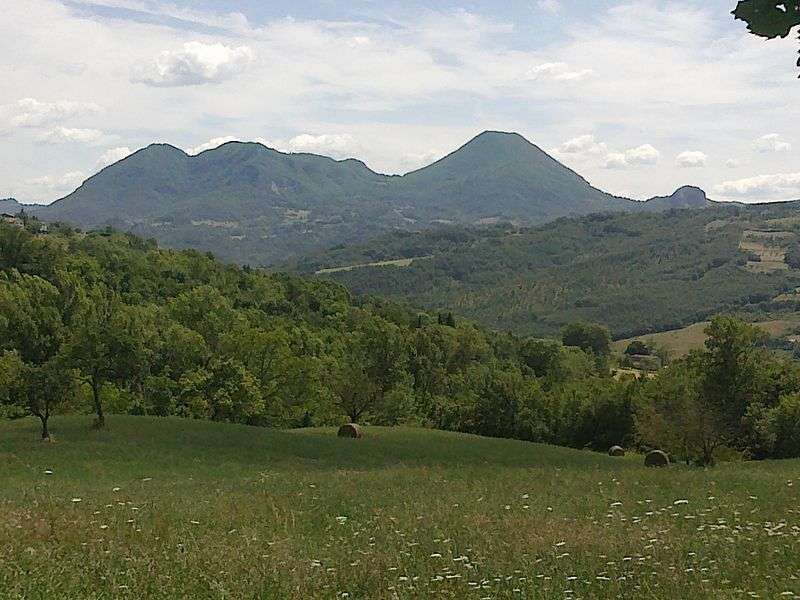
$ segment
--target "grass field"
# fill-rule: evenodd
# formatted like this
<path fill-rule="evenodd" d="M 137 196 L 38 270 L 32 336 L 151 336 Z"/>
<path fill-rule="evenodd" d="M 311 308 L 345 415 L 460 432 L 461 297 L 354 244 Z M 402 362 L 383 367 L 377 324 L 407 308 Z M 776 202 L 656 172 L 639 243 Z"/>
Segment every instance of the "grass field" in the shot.
<path fill-rule="evenodd" d="M 283 432 L 203 422 L 111 416 L 107 431 L 90 433 L 88 417 L 59 417 L 53 419 L 54 445 L 38 442 L 36 421 L 0 422 L 0 598 L 544 598 L 791 598 L 800 596 L 800 465 L 798 461 L 728 464 L 709 471 L 677 467 L 648 471 L 637 456 L 615 459 L 591 453 L 504 440 L 494 440 L 426 430 L 367 428 L 365 440 L 341 440 L 329 429 Z"/>
<path fill-rule="evenodd" d="M 759 261 L 748 261 L 746 267 L 754 272 L 768 273 L 781 270 L 789 270 L 789 265 L 785 263 L 785 259 L 788 245 L 795 237 L 794 233 L 786 231 L 771 231 L 745 230 L 740 245 L 740 249 L 758 256 Z"/>
<path fill-rule="evenodd" d="M 616 352 L 624 352 L 630 342 L 636 339 L 652 345 L 662 346 L 668 349 L 672 358 L 678 358 L 684 356 L 694 349 L 702 348 L 707 338 L 704 331 L 710 322 L 701 322 L 679 329 L 651 334 L 615 341 L 612 346 Z M 800 326 L 800 316 L 793 313 L 790 317 L 753 323 L 763 330 L 771 337 L 776 338 L 784 336 Z"/>

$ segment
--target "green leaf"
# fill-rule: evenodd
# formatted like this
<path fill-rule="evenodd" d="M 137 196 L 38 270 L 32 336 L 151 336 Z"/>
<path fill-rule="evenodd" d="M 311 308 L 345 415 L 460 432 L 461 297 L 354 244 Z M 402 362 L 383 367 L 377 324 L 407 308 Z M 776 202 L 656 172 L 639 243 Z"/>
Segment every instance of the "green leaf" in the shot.
<path fill-rule="evenodd" d="M 756 35 L 770 39 L 778 37 L 786 38 L 794 27 L 800 26 L 800 0 L 781 1 L 771 0 L 741 0 L 733 12 L 735 18 L 746 22 L 750 32 Z"/>

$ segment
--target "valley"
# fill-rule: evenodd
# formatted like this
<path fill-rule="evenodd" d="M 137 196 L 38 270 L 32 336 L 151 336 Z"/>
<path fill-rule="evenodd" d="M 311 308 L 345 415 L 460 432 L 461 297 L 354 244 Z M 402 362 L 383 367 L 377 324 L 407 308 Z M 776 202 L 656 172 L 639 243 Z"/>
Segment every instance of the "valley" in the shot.
<path fill-rule="evenodd" d="M 800 0 L 440 2 L 285 0 L 14 0 L 3 3 L 0 122 L 0 600 L 800 600 L 800 151 L 797 40 Z"/>
<path fill-rule="evenodd" d="M 378 294 L 418 304 L 431 310 L 451 310 L 489 326 L 525 334 L 553 336 L 568 322 L 582 320 L 607 324 L 615 337 L 626 338 L 681 328 L 703 321 L 717 312 L 735 311 L 755 320 L 781 319 L 781 314 L 797 310 L 795 291 L 799 284 L 797 226 L 788 220 L 798 210 L 795 203 L 751 207 L 719 205 L 700 210 L 680 210 L 649 214 L 596 215 L 562 220 L 534 228 L 499 226 L 476 229 L 452 227 L 414 234 L 396 233 L 360 246 L 335 249 L 294 262 L 292 267 L 303 273 L 315 273 L 331 265 L 364 264 L 429 254 L 432 258 L 397 270 L 375 266 L 326 274 L 360 293 Z"/>

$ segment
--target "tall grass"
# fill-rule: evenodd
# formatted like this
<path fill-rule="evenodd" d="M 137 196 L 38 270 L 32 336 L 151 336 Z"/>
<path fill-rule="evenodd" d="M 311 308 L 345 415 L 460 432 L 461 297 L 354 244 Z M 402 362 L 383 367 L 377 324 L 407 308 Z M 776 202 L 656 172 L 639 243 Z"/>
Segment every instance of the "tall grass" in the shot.
<path fill-rule="evenodd" d="M 333 430 L 278 431 L 173 419 L 111 417 L 107 431 L 90 432 L 88 419 L 66 416 L 53 421 L 56 444 L 38 442 L 34 420 L 0 424 L 0 598 L 695 598 L 800 597 L 800 495 L 800 461 L 728 464 L 709 471 L 674 468 L 658 471 L 644 469 L 640 456 L 621 459 L 545 446 L 424 430 L 367 428 L 364 440 L 340 440 Z"/>

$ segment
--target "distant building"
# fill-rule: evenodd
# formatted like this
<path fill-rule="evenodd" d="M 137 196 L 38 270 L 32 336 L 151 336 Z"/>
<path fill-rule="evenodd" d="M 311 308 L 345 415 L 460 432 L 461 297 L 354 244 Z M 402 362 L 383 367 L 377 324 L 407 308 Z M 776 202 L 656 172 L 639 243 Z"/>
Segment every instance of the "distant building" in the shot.
<path fill-rule="evenodd" d="M 19 217 L 5 213 L 0 214 L 0 219 L 2 219 L 2 222 L 18 227 L 23 228 L 24 224 L 23 220 Z"/>

